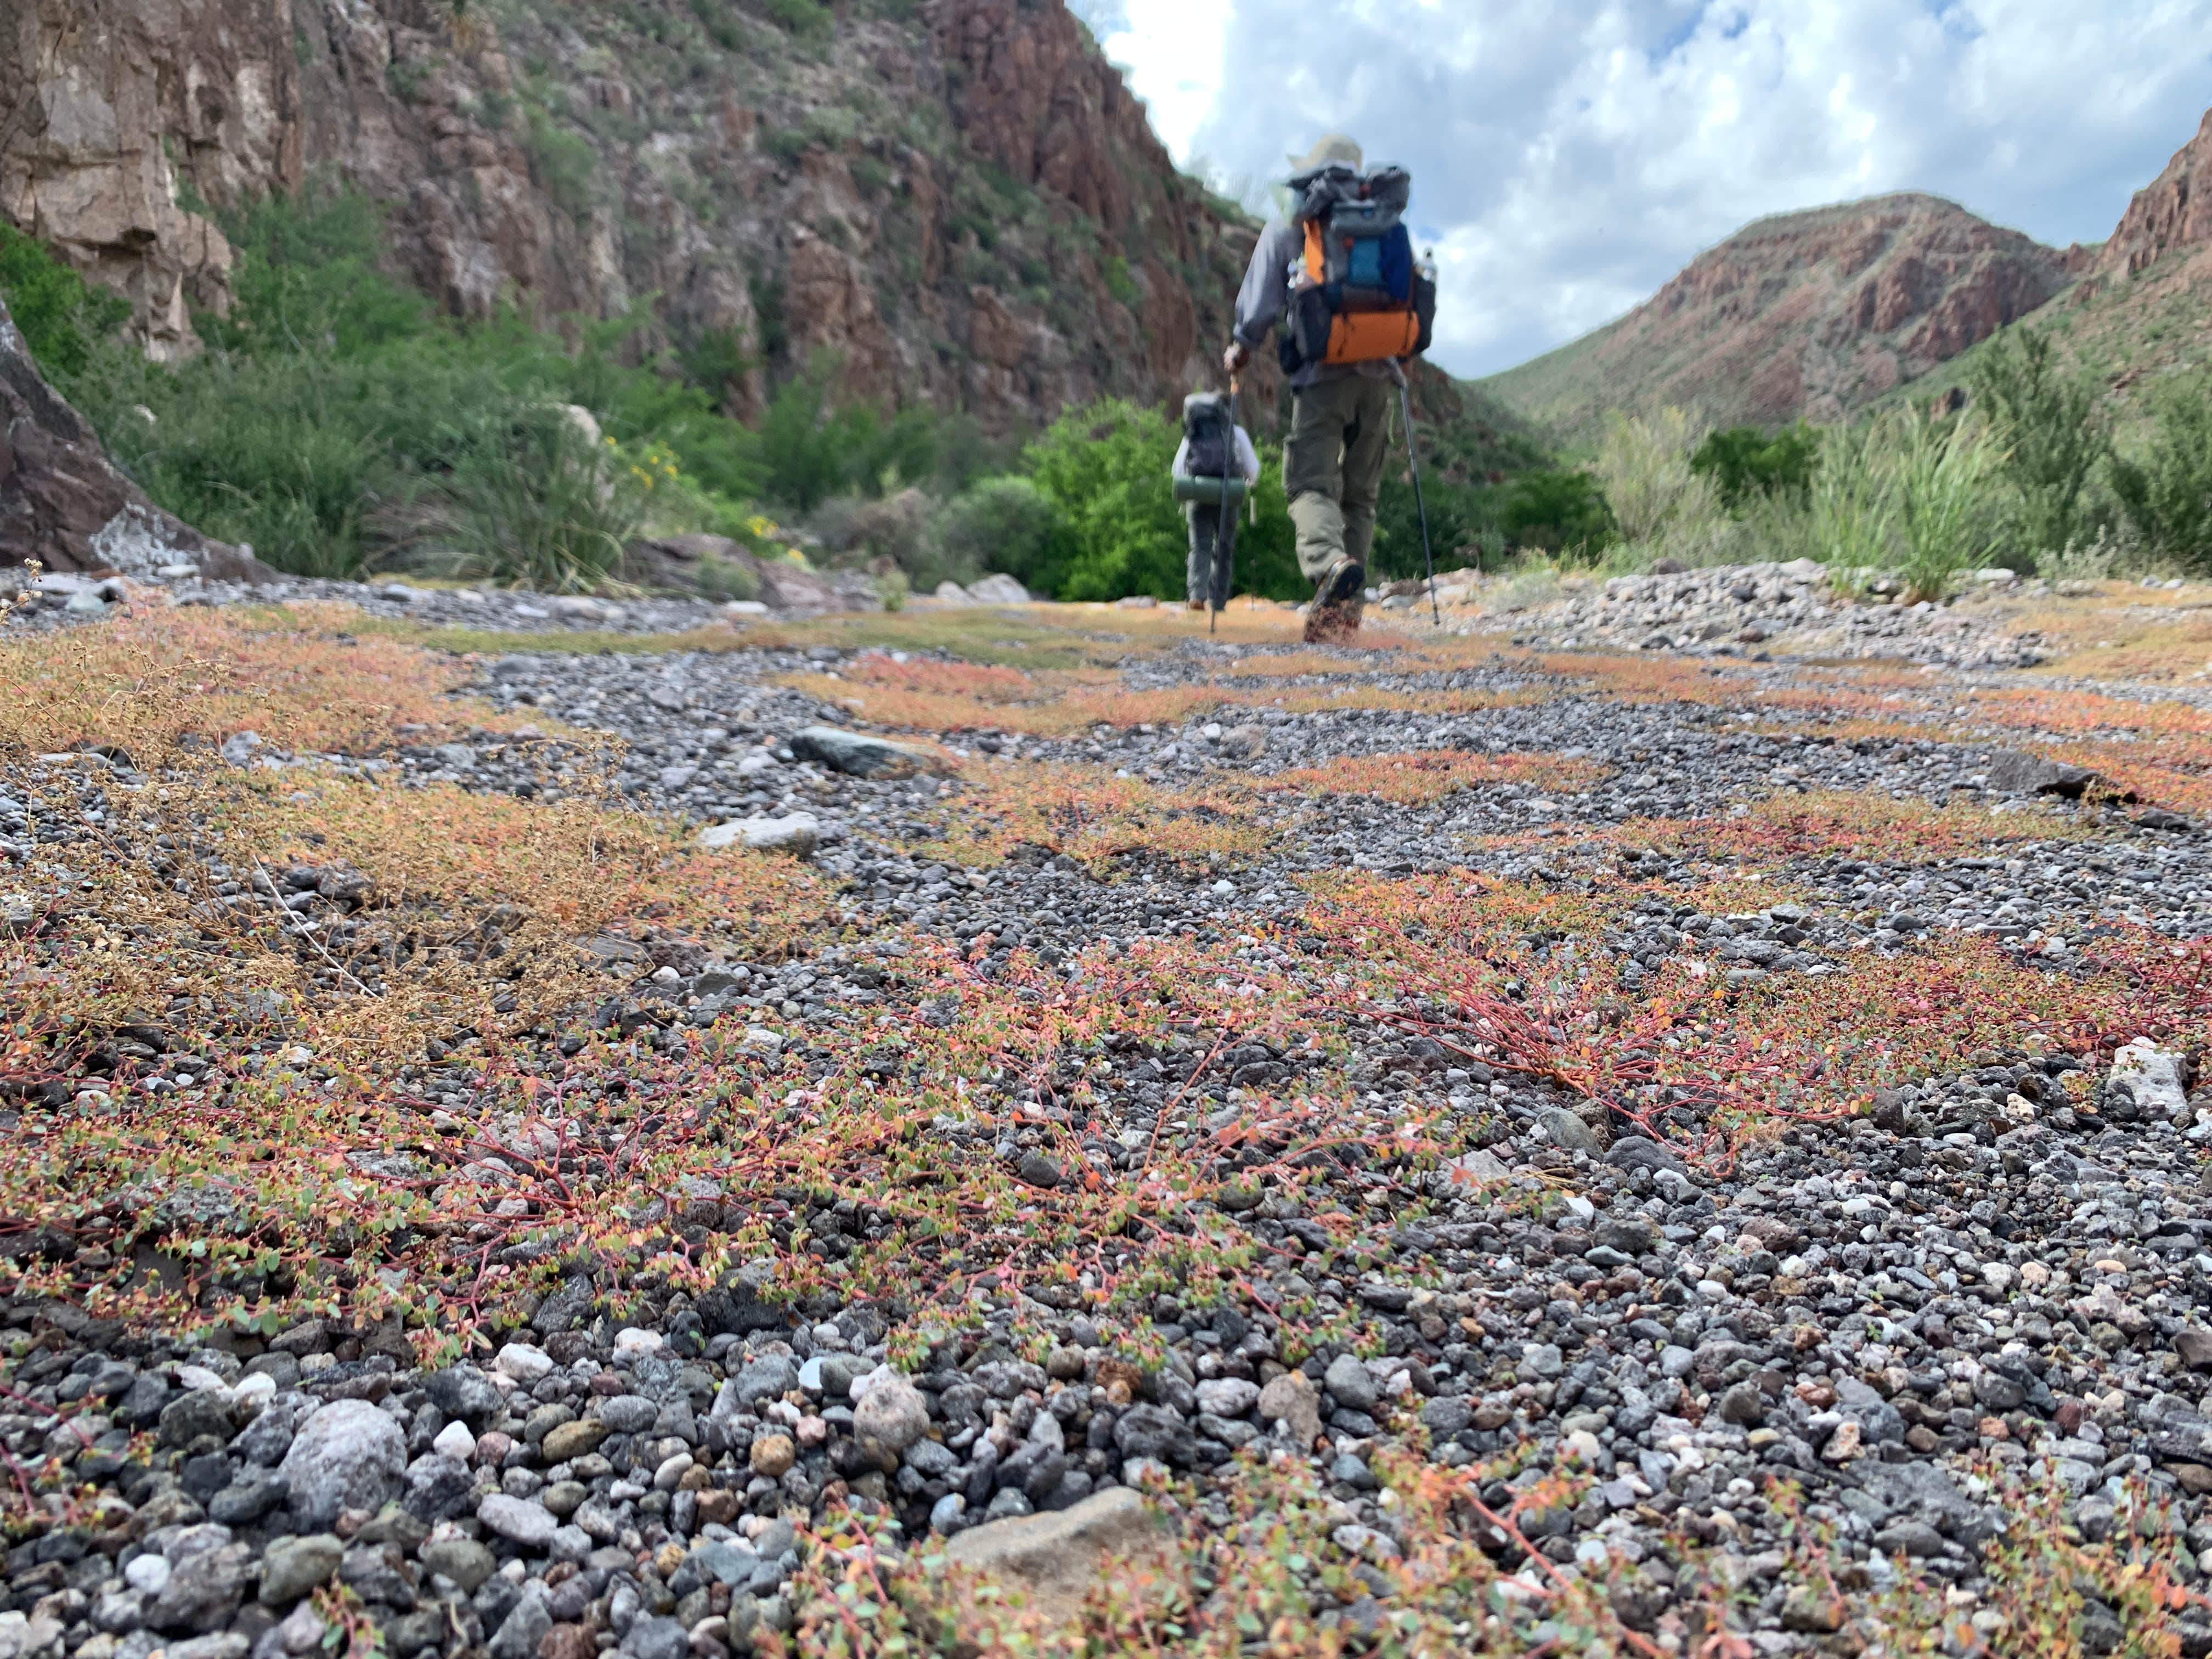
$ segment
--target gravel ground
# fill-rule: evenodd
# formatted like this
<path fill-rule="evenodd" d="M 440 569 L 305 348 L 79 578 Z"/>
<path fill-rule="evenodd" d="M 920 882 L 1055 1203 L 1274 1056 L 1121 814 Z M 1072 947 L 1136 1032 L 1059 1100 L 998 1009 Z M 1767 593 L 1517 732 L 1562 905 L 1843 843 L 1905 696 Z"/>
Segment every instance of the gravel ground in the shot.
<path fill-rule="evenodd" d="M 167 603 L 207 606 L 307 603 L 357 605 L 374 615 L 431 626 L 525 633 L 580 630 L 641 634 L 678 633 L 727 620 L 732 613 L 722 604 L 702 599 L 649 596 L 629 599 L 547 594 L 507 589 L 434 588 L 400 582 L 374 583 L 292 577 L 258 585 L 203 580 L 195 572 L 137 582 L 113 577 L 100 580 L 57 573 L 5 587 L 9 597 L 21 597 L 7 623 L 15 628 L 52 628 L 100 617 L 120 605 Z M 735 614 L 762 614 L 765 605 Z"/>
<path fill-rule="evenodd" d="M 329 1613 L 304 1597 L 334 1575 L 365 1603 L 397 1658 L 480 1648 L 494 1659 L 720 1658 L 793 1620 L 793 1526 L 834 1495 L 876 1500 L 915 1538 L 1071 1504 L 1164 1466 L 1226 1525 L 1243 1449 L 1308 1464 L 1336 1505 L 1334 1545 L 1367 1590 L 1329 1596 L 1324 1619 L 1364 1637 L 1389 1613 L 1385 1563 L 1412 1546 L 1376 1462 L 1420 1425 L 1432 1457 L 1452 1467 L 1526 1454 L 1485 1496 L 1495 1508 L 1555 1469 L 1595 1476 L 1577 1504 L 1523 1512 L 1541 1554 L 1600 1573 L 1632 1627 L 1674 1634 L 1699 1583 L 1677 1540 L 1717 1547 L 1759 1653 L 1816 1650 L 1835 1620 L 1788 1583 L 1777 1480 L 1802 1483 L 1811 1516 L 1834 1528 L 1847 1595 L 1916 1571 L 1953 1584 L 1968 1609 L 2005 1516 L 1997 1475 L 2060 1485 L 2085 1537 L 2129 1526 L 2142 1492 L 2168 1496 L 2188 1574 L 2210 1572 L 2212 1204 L 2203 1175 L 2212 1107 L 2185 1056 L 1988 1049 L 1969 1067 L 1883 1092 L 1871 1117 L 1802 1124 L 1713 1164 L 1553 1085 L 1468 1058 L 1382 1011 L 1344 1010 L 1341 1060 L 1252 1041 L 1212 1054 L 1195 1036 L 1101 1045 L 1085 1160 L 1105 1172 L 1140 1170 L 1158 1140 L 1233 1123 L 1254 1091 L 1334 1066 L 1382 1131 L 1413 1108 L 1478 1124 L 1483 1147 L 1415 1191 L 1346 1165 L 1318 1188 L 1357 1222 L 1324 1225 L 1322 1200 L 1254 1189 L 1218 1218 L 1261 1248 L 1249 1299 L 1200 1313 L 1164 1293 L 1149 1309 L 1167 1362 L 1141 1378 L 1107 1364 L 1093 1319 L 1000 1296 L 908 1375 L 890 1366 L 884 1313 L 817 1297 L 798 1317 L 737 1285 L 621 1328 L 574 1278 L 485 1365 L 424 1373 L 392 1334 L 307 1322 L 241 1355 L 197 1349 L 50 1305 L 0 1304 L 16 1355 L 0 1437 L 17 1457 L 58 1455 L 98 1493 L 76 1524 L 24 1540 L 5 1559 L 0 1659 L 271 1659 L 313 1649 Z M 1631 855 L 1593 836 L 1638 818 L 1723 818 L 1742 805 L 1819 789 L 1996 803 L 1990 747 L 1784 733 L 1729 709 L 1566 695 L 1510 664 L 1366 684 L 1555 694 L 1466 715 L 1258 713 L 1062 740 L 970 732 L 947 738 L 974 757 L 1079 762 L 1171 785 L 1422 749 L 1553 753 L 1607 769 L 1581 793 L 1502 784 L 1407 808 L 1366 798 L 1277 802 L 1266 855 L 1221 871 L 1091 872 L 1067 857 L 1018 856 L 985 874 L 931 860 L 904 834 L 962 799 L 957 783 L 856 779 L 792 757 L 796 731 L 848 714 L 768 681 L 842 659 L 829 647 L 805 653 L 512 656 L 486 665 L 477 694 L 627 740 L 618 787 L 639 805 L 707 823 L 805 811 L 864 941 L 785 963 L 611 949 L 609 991 L 623 1025 L 744 1024 L 779 1045 L 818 1030 L 936 1019 L 888 974 L 915 938 L 996 941 L 982 972 L 1008 972 L 1018 946 L 1062 976 L 1105 941 L 1228 942 L 1324 994 L 1335 963 L 1295 933 L 1261 934 L 1316 872 L 1483 870 L 1575 894 L 1630 875 L 1650 885 L 1627 922 L 1571 947 L 1627 963 L 1627 992 L 1691 951 L 1741 986 L 1922 951 L 1950 930 L 1990 934 L 2058 988 L 2107 930 L 2140 921 L 2180 940 L 2212 935 L 2212 847 L 2186 823 L 2057 802 L 2051 833 L 2000 853 L 1891 862 L 1826 855 L 1772 872 L 1778 902 L 1715 915 L 1697 906 L 1713 872 L 1695 849 Z M 564 787 L 544 748 L 491 734 L 370 764 L 542 799 Z M 76 765 L 77 819 L 0 799 L 0 859 L 69 840 L 129 775 Z M 1071 1177 L 1063 1151 L 1010 1113 L 998 1129 L 947 1120 L 944 1132 L 1048 1189 Z M 307 868 L 232 884 L 238 899 L 345 924 L 345 872 Z M 1310 1297 L 1375 1339 L 1365 1358 L 1340 1340 L 1286 1366 L 1284 1304 Z M 863 1204 L 817 1194 L 791 1212 L 834 1254 L 888 1224 Z M 1149 684 L 1215 670 L 1244 647 L 1188 646 L 1138 671 Z M 703 1240 L 750 1197 L 702 1192 L 679 1220 Z M 2086 1650 L 2109 1651 L 2127 1614 L 2092 1598 L 2081 1615 Z M 471 1079 L 430 1070 L 417 1080 L 428 1104 L 464 1111 Z M 240 743 L 232 758 L 257 768 L 333 763 Z M 1054 1335 L 1040 1364 L 1012 1334 L 1017 1314 Z M 1662 1120 L 1688 1141 L 1707 1127 L 1687 1099 Z M 589 624 L 676 629 L 662 607 Z M 2212 1629 L 2179 1616 L 2185 1653 L 2212 1652 Z M 135 1432 L 157 1439 L 150 1464 L 123 1455 Z M 48 1407 L 88 1403 L 68 1431 Z"/>
<path fill-rule="evenodd" d="M 1990 593 L 2012 592 L 2021 585 L 2009 571 L 1981 572 L 1951 603 L 1909 602 L 1894 580 L 1875 578 L 1862 593 L 1844 593 L 1829 586 L 1827 568 L 1809 559 L 1558 582 L 1509 578 L 1474 585 L 1446 580 L 1439 584 L 1445 604 L 1479 604 L 1486 614 L 1466 629 L 1510 634 L 1516 643 L 1662 652 L 1693 656 L 1741 656 L 1761 661 L 1784 656 L 1839 659 L 1893 659 L 1967 669 L 2031 667 L 2048 654 L 2040 634 L 2008 629 L 1975 603 Z M 1425 599 L 1409 594 L 1392 603 L 1416 610 Z M 2042 595 L 2050 590 L 2039 581 L 2024 590 Z"/>

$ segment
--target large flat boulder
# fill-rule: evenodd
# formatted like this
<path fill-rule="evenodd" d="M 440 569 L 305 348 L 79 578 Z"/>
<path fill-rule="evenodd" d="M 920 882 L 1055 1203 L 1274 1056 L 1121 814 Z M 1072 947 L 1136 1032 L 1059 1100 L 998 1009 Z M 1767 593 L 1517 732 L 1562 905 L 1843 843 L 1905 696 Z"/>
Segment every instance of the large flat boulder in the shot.
<path fill-rule="evenodd" d="M 1139 1492 L 1130 1487 L 1115 1486 L 1062 1510 L 988 1522 L 955 1534 L 945 1550 L 951 1564 L 984 1572 L 1024 1591 L 1030 1602 L 1060 1621 L 1074 1616 L 1091 1586 L 1104 1573 L 1129 1582 L 1164 1565 L 1167 1546 L 1158 1520 Z"/>
<path fill-rule="evenodd" d="M 194 564 L 209 579 L 255 581 L 271 580 L 276 574 L 246 552 L 209 538 L 154 505 L 108 460 L 93 428 L 45 380 L 3 303 L 0 303 L 0 567 L 38 562 L 49 573 L 149 576 L 164 566 Z"/>
<path fill-rule="evenodd" d="M 829 726 L 810 726 L 793 734 L 787 742 L 794 756 L 854 776 L 896 778 L 944 770 L 945 763 L 936 753 L 922 746 Z"/>

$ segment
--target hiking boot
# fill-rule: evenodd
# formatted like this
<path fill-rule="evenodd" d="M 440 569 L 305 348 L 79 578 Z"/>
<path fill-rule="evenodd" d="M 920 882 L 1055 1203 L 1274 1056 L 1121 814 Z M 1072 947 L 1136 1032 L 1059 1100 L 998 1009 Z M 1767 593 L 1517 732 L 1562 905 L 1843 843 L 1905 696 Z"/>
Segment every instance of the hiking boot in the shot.
<path fill-rule="evenodd" d="M 1357 635 L 1361 622 L 1362 607 L 1358 604 L 1326 604 L 1317 601 L 1307 611 L 1302 638 L 1308 644 L 1340 644 L 1351 642 Z"/>
<path fill-rule="evenodd" d="M 1364 569 L 1358 562 L 1345 557 L 1333 565 L 1317 590 L 1315 602 L 1317 608 L 1325 605 L 1340 605 L 1347 601 L 1357 601 L 1362 595 L 1364 585 Z"/>

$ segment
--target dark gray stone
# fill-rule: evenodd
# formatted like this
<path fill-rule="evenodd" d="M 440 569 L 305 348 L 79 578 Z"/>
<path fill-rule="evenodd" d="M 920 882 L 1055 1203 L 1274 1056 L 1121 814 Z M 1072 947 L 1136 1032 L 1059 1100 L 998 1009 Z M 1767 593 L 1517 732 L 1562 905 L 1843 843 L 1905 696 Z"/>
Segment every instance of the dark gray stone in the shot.
<path fill-rule="evenodd" d="M 943 770 L 943 763 L 932 751 L 915 745 L 827 726 L 810 726 L 793 734 L 787 743 L 796 758 L 824 765 L 836 771 L 861 777 L 900 777 Z"/>

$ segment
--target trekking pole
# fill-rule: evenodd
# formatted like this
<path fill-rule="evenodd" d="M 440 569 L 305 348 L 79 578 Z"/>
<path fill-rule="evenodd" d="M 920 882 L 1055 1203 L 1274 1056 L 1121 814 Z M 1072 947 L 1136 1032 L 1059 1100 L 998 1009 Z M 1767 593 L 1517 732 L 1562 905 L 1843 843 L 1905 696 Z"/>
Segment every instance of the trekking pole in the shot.
<path fill-rule="evenodd" d="M 1436 587 L 1432 549 L 1415 450 L 1407 380 L 1401 368 L 1398 368 L 1396 376 L 1409 460 L 1409 468 L 1421 526 L 1429 594 L 1431 603 L 1433 624 L 1441 628 L 1441 617 Z"/>
<path fill-rule="evenodd" d="M 1231 374 L 1228 404 L 1228 459 L 1231 472 L 1224 474 L 1223 499 L 1218 511 L 1217 536 L 1209 597 L 1209 635 L 1215 633 L 1217 616 L 1224 607 L 1233 580 L 1233 557 L 1237 517 L 1241 501 L 1232 506 L 1230 480 L 1231 474 L 1241 483 L 1243 477 L 1236 438 L 1237 425 L 1237 399 L 1241 387 L 1238 377 Z"/>

